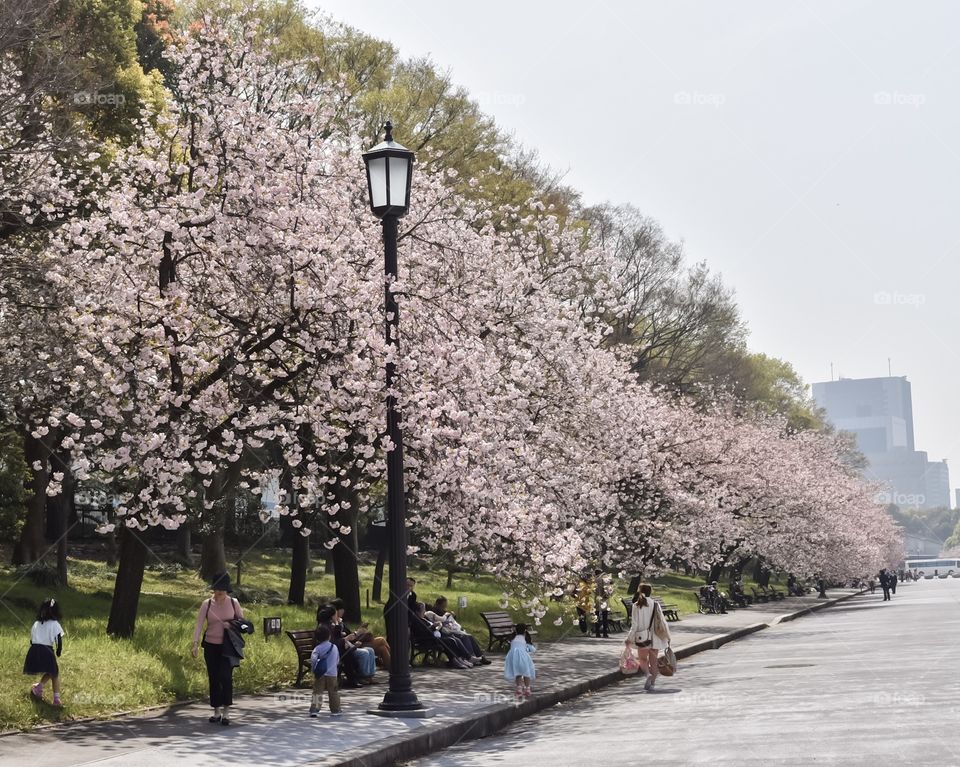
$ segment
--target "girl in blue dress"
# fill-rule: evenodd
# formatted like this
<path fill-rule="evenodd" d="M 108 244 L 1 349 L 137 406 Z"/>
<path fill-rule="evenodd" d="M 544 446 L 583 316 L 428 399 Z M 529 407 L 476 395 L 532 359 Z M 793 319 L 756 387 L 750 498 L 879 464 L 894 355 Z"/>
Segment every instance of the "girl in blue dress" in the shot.
<path fill-rule="evenodd" d="M 531 697 L 531 682 L 536 676 L 536 670 L 531 656 L 536 651 L 525 624 L 520 623 L 515 625 L 515 635 L 511 642 L 505 661 L 504 677 L 509 681 L 515 681 L 516 687 L 516 696 L 518 700 Z"/>

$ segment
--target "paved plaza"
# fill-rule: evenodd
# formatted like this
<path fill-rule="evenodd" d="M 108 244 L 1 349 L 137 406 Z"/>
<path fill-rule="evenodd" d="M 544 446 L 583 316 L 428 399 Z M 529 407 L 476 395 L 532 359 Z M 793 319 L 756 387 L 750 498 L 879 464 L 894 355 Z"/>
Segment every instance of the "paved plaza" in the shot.
<path fill-rule="evenodd" d="M 603 754 L 602 765 L 832 765 L 886 767 L 917 765 L 960 765 L 960 702 L 957 685 L 960 678 L 960 580 L 918 582 L 901 587 L 891 602 L 883 603 L 880 591 L 772 628 L 686 661 L 675 679 L 663 680 L 656 694 L 645 694 L 639 684 L 619 685 L 555 711 L 525 719 L 493 737 L 464 744 L 415 763 L 420 767 L 520 764 L 527 766 L 571 764 L 570 754 Z"/>

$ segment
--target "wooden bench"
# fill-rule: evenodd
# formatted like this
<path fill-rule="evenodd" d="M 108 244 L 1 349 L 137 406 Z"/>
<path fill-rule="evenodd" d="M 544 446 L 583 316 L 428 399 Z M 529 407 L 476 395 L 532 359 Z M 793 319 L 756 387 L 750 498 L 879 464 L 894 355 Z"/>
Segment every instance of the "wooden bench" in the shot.
<path fill-rule="evenodd" d="M 495 643 L 505 650 L 515 635 L 515 623 L 512 617 L 505 611 L 490 611 L 480 613 L 488 628 L 489 632 L 488 652 L 493 649 Z M 527 630 L 532 637 L 538 633 L 534 630 Z"/>
<path fill-rule="evenodd" d="M 678 611 L 678 605 L 665 603 L 661 598 L 654 597 L 654 600 L 660 604 L 663 613 L 666 620 L 672 622 L 679 621 L 680 617 Z"/>
<path fill-rule="evenodd" d="M 286 635 L 290 638 L 293 643 L 297 653 L 298 663 L 298 671 L 295 686 L 300 687 L 304 676 L 308 672 L 312 673 L 310 660 L 312 652 L 315 646 L 314 641 L 314 630 L 305 630 L 285 631 Z"/>
<path fill-rule="evenodd" d="M 415 637 L 411 631 L 409 645 L 410 643 L 410 665 L 414 667 L 417 657 L 421 658 L 423 664 L 439 665 L 439 660 L 443 652 L 444 648 L 440 641 L 434 637 L 431 637 L 429 642 L 426 638 Z"/>
<path fill-rule="evenodd" d="M 609 631 L 623 632 L 625 624 L 629 622 L 629 612 L 626 616 L 618 613 L 608 612 L 608 616 L 607 618 Z"/>
<path fill-rule="evenodd" d="M 680 617 L 678 611 L 678 605 L 672 604 L 664 603 L 662 599 L 657 597 L 653 597 L 654 601 L 659 604 L 666 620 L 670 622 L 680 621 Z M 632 611 L 633 603 L 631 599 L 627 598 L 621 598 L 621 601 L 627 613 L 628 621 L 632 615 Z"/>
<path fill-rule="evenodd" d="M 784 593 L 773 588 L 768 586 L 764 586 L 766 587 L 761 587 L 762 591 L 769 596 L 770 599 L 775 600 L 782 600 L 786 597 Z"/>
<path fill-rule="evenodd" d="M 770 595 L 757 590 L 756 588 L 751 587 L 751 591 L 755 602 L 760 602 L 764 603 L 770 601 Z"/>

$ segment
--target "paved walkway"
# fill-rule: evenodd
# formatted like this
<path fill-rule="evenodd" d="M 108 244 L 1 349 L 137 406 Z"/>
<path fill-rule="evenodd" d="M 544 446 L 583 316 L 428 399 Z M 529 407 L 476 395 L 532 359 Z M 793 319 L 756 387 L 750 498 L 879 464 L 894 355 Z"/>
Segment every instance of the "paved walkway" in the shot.
<path fill-rule="evenodd" d="M 694 765 L 761 767 L 773 765 L 842 765 L 846 767 L 903 767 L 907 765 L 960 766 L 958 679 L 960 675 L 960 579 L 901 585 L 892 601 L 884 604 L 879 591 L 794 622 L 782 624 L 713 652 L 690 657 L 676 677 L 661 681 L 655 694 L 645 694 L 639 684 L 623 684 L 571 703 L 560 711 L 532 716 L 494 736 L 454 747 L 414 763 L 421 767 L 521 764 L 525 767 L 571 764 L 570 753 L 602 753 L 604 767 L 648 764 L 663 767 Z"/>
<path fill-rule="evenodd" d="M 212 767 L 232 758 L 264 767 L 299 767 L 303 765 L 388 764 L 400 757 L 435 750 L 438 745 L 488 734 L 518 718 L 619 679 L 616 667 L 625 634 L 617 634 L 606 640 L 575 636 L 556 643 L 541 643 L 537 656 L 536 700 L 513 706 L 512 686 L 503 679 L 502 654 L 489 666 L 465 671 L 415 668 L 413 675 L 415 688 L 422 701 L 436 713 L 428 719 L 387 719 L 365 713 L 382 699 L 386 680 L 365 689 L 343 691 L 344 715 L 339 719 L 308 719 L 309 690 L 290 690 L 275 694 L 237 698 L 230 729 L 208 724 L 209 708 L 198 703 L 105 722 L 66 725 L 0 738 L 0 766 L 67 767 L 74 765 L 161 767 L 187 762 L 194 767 Z M 720 615 L 689 616 L 670 626 L 677 649 L 723 643 L 731 635 L 813 606 L 820 607 L 825 601 L 806 596 Z M 834 591 L 831 597 L 848 596 L 854 592 Z"/>

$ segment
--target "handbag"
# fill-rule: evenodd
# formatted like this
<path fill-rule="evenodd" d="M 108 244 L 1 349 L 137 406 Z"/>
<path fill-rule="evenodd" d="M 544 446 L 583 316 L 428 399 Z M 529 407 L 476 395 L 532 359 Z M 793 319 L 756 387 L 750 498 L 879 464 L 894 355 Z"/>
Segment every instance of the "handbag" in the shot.
<path fill-rule="evenodd" d="M 668 645 L 664 651 L 662 656 L 658 657 L 658 670 L 661 675 L 668 676 L 674 676 L 677 666 L 677 658 L 672 648 Z"/>
<path fill-rule="evenodd" d="M 652 638 L 645 640 L 636 640 L 637 647 L 644 648 L 648 648 L 652 646 Z M 654 602 L 649 626 L 648 627 L 648 633 L 651 633 L 657 609 L 656 603 Z"/>
<path fill-rule="evenodd" d="M 639 662 L 634 656 L 632 651 L 627 645 L 624 649 L 620 657 L 619 666 L 621 672 L 626 675 L 636 674 L 639 669 Z"/>

